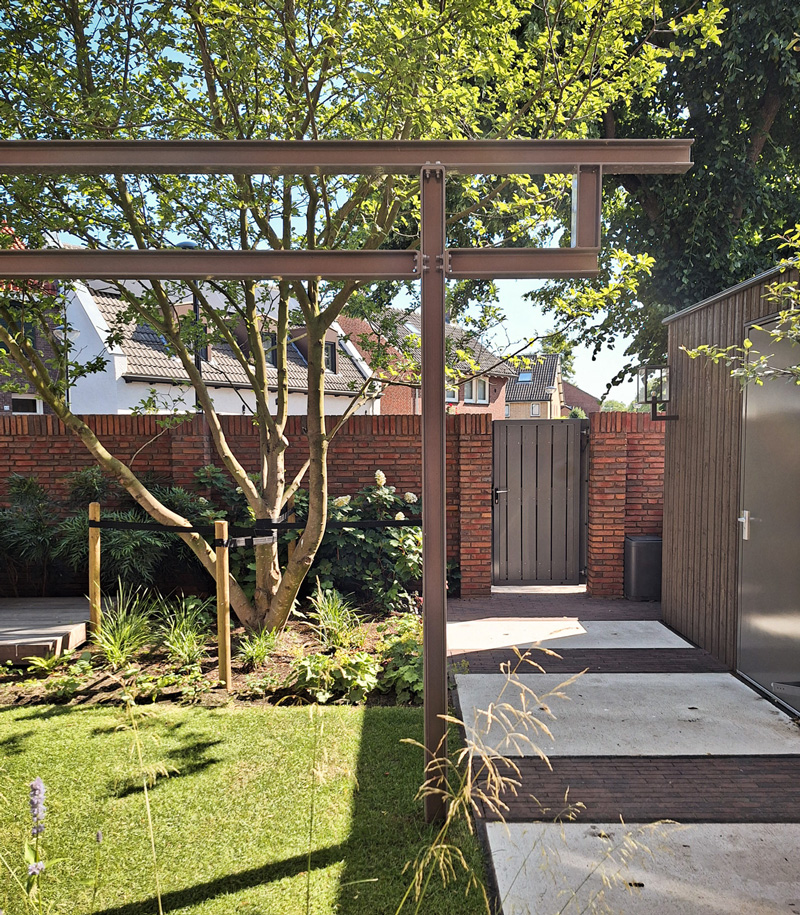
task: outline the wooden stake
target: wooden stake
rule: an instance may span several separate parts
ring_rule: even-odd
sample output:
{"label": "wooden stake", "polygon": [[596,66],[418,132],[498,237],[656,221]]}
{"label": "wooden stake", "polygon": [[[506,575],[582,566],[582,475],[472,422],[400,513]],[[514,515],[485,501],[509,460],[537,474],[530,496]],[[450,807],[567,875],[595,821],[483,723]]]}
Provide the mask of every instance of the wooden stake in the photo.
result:
{"label": "wooden stake", "polygon": [[[225,688],[230,689],[232,684],[230,618],[229,557],[229,549],[227,545],[222,546],[218,545],[216,549],[217,614],[219,673],[219,679]],[[215,540],[227,543],[228,537],[228,521],[215,521]]]}
{"label": "wooden stake", "polygon": [[[88,537],[89,559],[89,590],[90,612],[90,631],[95,634],[100,631],[101,621],[101,598],[100,575],[101,549],[101,532],[99,528],[90,527]],[[100,505],[97,501],[89,504],[89,520],[100,522]]]}

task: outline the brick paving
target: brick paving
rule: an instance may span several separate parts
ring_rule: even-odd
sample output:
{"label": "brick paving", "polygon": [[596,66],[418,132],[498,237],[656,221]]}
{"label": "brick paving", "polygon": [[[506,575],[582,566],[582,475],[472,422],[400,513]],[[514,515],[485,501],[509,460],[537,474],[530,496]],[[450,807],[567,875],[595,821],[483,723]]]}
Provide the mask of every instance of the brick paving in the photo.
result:
{"label": "brick paving", "polygon": [[636,602],[624,600],[591,598],[582,593],[558,593],[553,595],[537,592],[530,593],[494,594],[488,598],[464,599],[449,599],[447,609],[448,620],[452,622],[465,622],[490,618],[524,617],[533,618],[578,618],[585,621],[661,620],[661,605],[657,602]]}
{"label": "brick paving", "polygon": [[[708,653],[700,649],[629,649],[563,649],[555,656],[533,649],[527,655],[532,663],[523,662],[517,669],[519,673],[528,674],[545,673],[576,673],[586,670],[592,673],[715,673],[728,671],[727,667]],[[511,664],[513,669],[520,661],[512,649],[501,648],[482,651],[454,651],[449,654],[451,664],[466,663],[468,673],[500,673],[502,665]],[[544,670],[539,670],[533,663],[540,665]]]}
{"label": "brick paving", "polygon": [[[517,758],[520,786],[502,797],[508,808],[503,817],[508,823],[551,822],[565,813],[567,801],[584,805],[575,812],[578,822],[651,822],[665,818],[684,823],[800,823],[800,754],[711,756],[700,752],[695,755],[552,757],[551,768],[537,758]],[[499,589],[488,599],[448,601],[448,620],[455,622],[497,618],[564,618],[585,621],[660,620],[660,604],[589,598],[578,588],[535,588]],[[729,668],[700,648],[658,648],[562,649],[554,656],[532,650],[531,657],[550,673],[574,673],[587,669],[594,673],[702,674],[727,672]],[[518,662],[514,651],[506,647],[450,653],[451,666],[466,662],[468,674],[497,674],[502,664]],[[487,822],[499,819],[491,810],[480,808],[477,816]],[[523,665],[524,673],[538,673],[532,665]]]}
{"label": "brick paving", "polygon": [[[576,814],[579,821],[617,821],[621,817],[629,823],[671,819],[683,822],[734,823],[800,823],[800,755],[758,756],[684,756],[632,757],[612,756],[551,758],[552,771],[540,760],[533,758],[516,759],[520,772],[520,784],[516,796],[506,793],[502,798],[509,808],[504,817],[507,822],[553,821],[565,808],[565,796],[586,806]],[[483,811],[484,818],[488,821],[499,819],[489,811]]]}

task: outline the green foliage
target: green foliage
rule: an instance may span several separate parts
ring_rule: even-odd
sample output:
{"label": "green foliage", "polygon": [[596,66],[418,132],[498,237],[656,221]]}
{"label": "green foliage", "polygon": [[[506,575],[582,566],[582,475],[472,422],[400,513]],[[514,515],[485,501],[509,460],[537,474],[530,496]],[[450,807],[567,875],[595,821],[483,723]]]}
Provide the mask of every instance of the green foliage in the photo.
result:
{"label": "green foliage", "polygon": [[158,635],[163,642],[170,660],[182,667],[197,665],[208,653],[208,642],[214,604],[212,599],[203,600],[193,597],[185,597],[178,601],[169,601],[159,596],[155,603],[156,613],[159,619],[158,626]]}
{"label": "green foliage", "polygon": [[119,581],[116,598],[104,598],[100,630],[93,634],[92,638],[108,664],[115,670],[127,664],[135,654],[153,640],[153,623],[154,603],[152,597],[143,590]]}
{"label": "green foliage", "polygon": [[86,509],[91,502],[105,503],[112,493],[117,494],[118,488],[103,471],[100,467],[96,466],[72,472],[66,478],[69,492],[67,500],[68,505],[75,508]]}
{"label": "green foliage", "polygon": [[618,400],[608,398],[602,401],[601,410],[603,412],[627,412],[628,408],[626,404]]}
{"label": "green foliage", "polygon": [[551,284],[534,298],[555,310],[561,326],[578,314],[571,336],[594,347],[612,346],[621,335],[634,337],[624,354],[634,363],[662,363],[666,354],[666,331],[661,319],[766,270],[780,261],[779,238],[800,221],[800,71],[797,64],[800,17],[797,5],[775,0],[731,4],[718,42],[709,42],[689,54],[669,57],[651,94],[637,94],[610,104],[603,116],[602,135],[619,138],[658,137],[693,138],[693,168],[685,175],[619,176],[612,191],[611,178],[604,181],[604,220],[609,249],[603,256],[606,279],[614,270],[613,248],[651,256],[651,267],[639,272],[637,283],[603,303],[596,297],[604,280]]}
{"label": "green foliage", "polygon": [[310,599],[313,609],[310,614],[311,626],[317,637],[326,649],[353,648],[359,643],[361,620],[353,605],[334,589],[322,590],[318,578],[316,590]]}
{"label": "green foliage", "polygon": [[241,662],[245,670],[254,670],[265,665],[278,642],[279,635],[276,631],[265,629],[246,634],[238,642],[237,657]]}
{"label": "green foliage", "polygon": [[422,701],[424,685],[423,672],[423,647],[422,618],[409,612],[391,620],[391,632],[385,623],[382,630],[387,633],[384,637],[381,649],[381,658],[384,664],[384,668],[380,678],[379,687],[382,692],[394,691],[399,703],[417,703]]}
{"label": "green foliage", "polygon": [[[422,528],[414,527],[397,528],[362,528],[328,529],[311,570],[323,591],[332,589],[354,595],[357,603],[370,605],[382,611],[416,609],[414,593],[420,586],[422,571]],[[418,497],[413,493],[398,494],[395,487],[386,485],[386,476],[377,470],[375,486],[366,486],[353,496],[343,496],[329,501],[329,517],[331,521],[380,520],[400,517],[415,518],[421,512]],[[299,490],[295,499],[295,509],[300,518],[307,511],[308,495]],[[296,540],[297,532],[290,532],[284,541]]]}
{"label": "green foliage", "polygon": [[53,503],[45,489],[35,477],[14,473],[7,479],[5,496],[9,503],[8,508],[0,509],[0,561],[4,562],[8,577],[16,593],[20,580],[40,580],[42,595],[47,593],[48,575],[57,540],[57,524]]}
{"label": "green foliage", "polygon": [[573,419],[587,419],[587,415],[583,409],[579,407],[573,407],[568,414],[568,418]]}
{"label": "green foliage", "polygon": [[332,654],[317,653],[298,658],[292,663],[292,671],[285,685],[307,692],[314,701],[325,704],[333,700],[349,703],[358,703],[364,701],[369,693],[377,687],[381,665],[379,660],[365,651],[349,651],[345,649],[339,649]]}
{"label": "green foliage", "polygon": [[[102,531],[101,579],[104,587],[112,587],[118,579],[128,584],[169,585],[174,578],[175,563],[197,568],[198,562],[189,548],[173,534],[151,530],[121,530],[107,529]],[[85,510],[59,523],[54,555],[75,572],[82,573],[88,569],[88,517]],[[158,483],[151,486],[152,493],[167,507],[185,517],[194,524],[210,525],[225,512],[216,508],[204,497],[180,487]],[[103,520],[146,523],[152,522],[150,516],[138,506],[127,509],[103,511]],[[70,495],[70,503],[75,504],[75,497]]]}

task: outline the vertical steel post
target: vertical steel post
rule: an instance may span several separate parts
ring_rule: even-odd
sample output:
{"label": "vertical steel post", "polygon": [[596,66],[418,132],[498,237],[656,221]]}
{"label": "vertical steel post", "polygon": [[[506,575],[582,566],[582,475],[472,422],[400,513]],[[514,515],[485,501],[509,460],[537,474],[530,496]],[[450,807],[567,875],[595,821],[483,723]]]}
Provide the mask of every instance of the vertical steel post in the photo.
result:
{"label": "vertical steel post", "polygon": [[587,248],[596,248],[600,246],[601,233],[602,179],[602,168],[598,165],[580,165],[573,179],[572,210],[572,247]]}
{"label": "vertical steel post", "polygon": [[[424,662],[424,738],[427,778],[439,783],[444,779],[447,754],[447,725],[443,718],[448,712],[446,662],[446,518],[445,453],[446,446],[445,397],[445,169],[439,164],[422,167],[421,173],[421,243],[422,267],[421,286],[422,420],[423,598]],[[441,820],[447,811],[444,796],[434,793],[425,797],[425,815],[428,822]]]}

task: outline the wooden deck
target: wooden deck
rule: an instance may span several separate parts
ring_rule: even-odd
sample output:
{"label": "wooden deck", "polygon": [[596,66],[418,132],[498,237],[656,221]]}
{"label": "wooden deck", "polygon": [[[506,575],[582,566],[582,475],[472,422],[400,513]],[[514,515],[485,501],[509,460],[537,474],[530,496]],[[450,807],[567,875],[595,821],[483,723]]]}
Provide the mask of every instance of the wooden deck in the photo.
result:
{"label": "wooden deck", "polygon": [[89,603],[86,597],[72,598],[26,598],[0,599],[0,663],[10,660],[15,663],[21,662],[24,657],[58,655],[68,650],[77,648],[86,642],[88,635]]}

